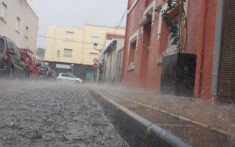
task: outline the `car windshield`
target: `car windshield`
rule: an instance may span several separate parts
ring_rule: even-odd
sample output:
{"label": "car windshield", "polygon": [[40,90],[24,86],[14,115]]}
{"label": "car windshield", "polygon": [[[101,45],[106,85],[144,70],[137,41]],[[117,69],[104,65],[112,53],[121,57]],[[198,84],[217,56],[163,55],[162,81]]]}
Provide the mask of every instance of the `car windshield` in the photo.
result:
{"label": "car windshield", "polygon": [[76,78],[74,75],[70,74],[69,73],[69,77],[74,78]]}
{"label": "car windshield", "polygon": [[0,147],[120,147],[155,147],[166,146],[189,147],[235,147],[235,0],[0,0]]}
{"label": "car windshield", "polygon": [[47,72],[47,67],[40,67],[40,70],[45,72],[46,70]]}

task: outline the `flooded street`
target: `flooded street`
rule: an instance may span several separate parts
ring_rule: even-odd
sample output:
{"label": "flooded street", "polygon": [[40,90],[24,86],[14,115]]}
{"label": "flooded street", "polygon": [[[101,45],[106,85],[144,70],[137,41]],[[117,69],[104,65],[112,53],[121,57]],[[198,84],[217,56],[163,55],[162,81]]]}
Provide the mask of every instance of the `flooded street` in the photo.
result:
{"label": "flooded street", "polygon": [[68,0],[0,0],[0,147],[142,147],[235,147],[235,0]]}
{"label": "flooded street", "polygon": [[57,146],[104,146],[114,146],[112,147],[128,146],[115,129],[111,121],[107,117],[97,103],[91,96],[87,87],[81,85],[67,84],[55,82],[21,82],[23,81],[8,82],[0,81],[0,146],[20,146],[18,147],[27,146],[38,146],[42,147]]}

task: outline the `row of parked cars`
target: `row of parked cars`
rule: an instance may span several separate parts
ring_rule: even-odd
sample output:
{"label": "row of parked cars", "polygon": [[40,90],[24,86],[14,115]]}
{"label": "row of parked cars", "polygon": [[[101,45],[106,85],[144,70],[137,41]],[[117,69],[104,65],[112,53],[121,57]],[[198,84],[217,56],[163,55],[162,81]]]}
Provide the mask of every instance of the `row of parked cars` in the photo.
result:
{"label": "row of parked cars", "polygon": [[41,65],[37,60],[34,54],[28,50],[26,49],[22,49],[18,48],[14,42],[8,38],[4,36],[0,36],[0,73],[1,77],[9,77],[10,79],[19,78],[33,78],[37,79],[41,77],[42,78],[47,78],[52,77],[55,73],[48,67],[41,66]]}
{"label": "row of parked cars", "polygon": [[8,38],[4,36],[0,36],[0,78],[3,77],[9,77],[10,79],[14,79],[18,78],[22,79],[23,78],[44,79],[51,79],[59,81],[67,82],[82,83],[82,79],[78,78],[72,74],[70,73],[59,73],[57,77],[56,72],[49,67],[47,66],[43,66],[40,64],[35,56],[30,50],[26,49],[22,49],[18,48],[14,42]]}

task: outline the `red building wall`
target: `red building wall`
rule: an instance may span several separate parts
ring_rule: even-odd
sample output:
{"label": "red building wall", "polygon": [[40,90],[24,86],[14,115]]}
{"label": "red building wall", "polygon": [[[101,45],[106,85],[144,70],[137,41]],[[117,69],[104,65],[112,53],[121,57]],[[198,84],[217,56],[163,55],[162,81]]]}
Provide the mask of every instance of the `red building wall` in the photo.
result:
{"label": "red building wall", "polygon": [[195,89],[194,95],[197,96],[205,98],[211,98],[211,90],[212,70],[213,62],[214,40],[215,36],[216,14],[217,2],[216,0],[210,1],[212,0],[199,0],[195,1],[193,0],[189,0],[188,11],[188,41],[187,50],[189,50],[193,53],[197,53],[197,66],[196,70]]}
{"label": "red building wall", "polygon": [[[166,50],[168,42],[168,31],[166,26],[162,25],[161,36],[159,40],[157,39],[159,15],[156,12],[154,16],[154,21],[151,29],[150,46],[148,53],[147,54],[143,48],[144,46],[143,42],[144,38],[144,34],[141,30],[141,27],[139,26],[139,22],[143,17],[144,11],[154,0],[139,0],[134,9],[127,16],[126,32],[124,56],[123,68],[122,75],[122,82],[124,85],[128,85],[132,87],[139,88],[143,88],[155,91],[160,91],[161,71],[161,65],[157,64],[157,56]],[[127,71],[128,66],[128,54],[129,38],[139,29],[138,49],[136,55],[135,71]],[[155,7],[156,6],[164,3],[164,1],[156,1]],[[129,4],[134,2],[129,0]],[[143,65],[147,64],[146,67]],[[145,76],[146,73],[146,78]]]}
{"label": "red building wall", "polygon": [[[129,65],[128,64],[128,60],[129,54],[128,56],[129,38],[137,31],[139,31],[140,33],[141,30],[139,26],[139,21],[142,19],[145,8],[145,1],[143,0],[139,0],[135,6],[135,8],[128,14],[127,15],[127,19],[125,41],[124,59],[123,66],[123,70],[122,74],[123,78],[122,83],[125,85],[137,88],[137,87],[141,87],[144,88],[143,85],[140,84],[140,74],[141,60],[140,60],[142,56],[141,48],[142,44],[141,43],[142,38],[139,32],[138,46],[136,54],[135,70],[130,72],[128,71],[127,70]],[[134,2],[133,0],[129,0],[129,4],[133,4]],[[131,6],[132,5],[129,5],[129,9]]]}
{"label": "red building wall", "polygon": [[[161,32],[159,40],[157,39],[159,15],[157,12],[154,16],[154,21],[151,30],[151,36],[150,47],[147,54],[143,48],[144,46],[143,42],[145,38],[140,26],[139,27],[139,22],[142,18],[145,10],[148,5],[152,3],[153,0],[139,0],[132,11],[127,15],[127,19],[125,41],[125,45],[123,63],[122,80],[122,84],[136,88],[143,88],[154,91],[158,92],[160,91],[161,77],[161,64],[157,64],[158,56],[162,54],[166,49],[168,45],[168,30],[163,19],[162,23]],[[188,11],[187,15],[188,21],[188,42],[186,52],[189,53],[197,54],[197,67],[195,83],[195,96],[199,96],[205,98],[210,98],[211,92],[211,80],[212,72],[213,56],[214,40],[216,16],[216,0],[188,0]],[[139,31],[138,47],[136,55],[135,70],[133,71],[128,71],[128,53],[129,39],[138,29]],[[133,0],[129,0],[128,5],[129,10],[134,2]],[[163,4],[164,0],[160,1],[156,0],[156,6]],[[146,73],[146,79],[145,76],[143,73]],[[145,67],[145,63],[147,66]]]}

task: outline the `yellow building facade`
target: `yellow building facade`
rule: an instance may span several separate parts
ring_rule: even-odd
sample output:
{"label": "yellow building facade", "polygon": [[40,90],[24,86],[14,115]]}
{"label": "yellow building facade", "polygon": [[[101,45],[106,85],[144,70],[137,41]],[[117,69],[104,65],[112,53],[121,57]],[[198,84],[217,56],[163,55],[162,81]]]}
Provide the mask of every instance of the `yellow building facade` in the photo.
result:
{"label": "yellow building facade", "polygon": [[49,26],[48,28],[46,44],[45,57],[45,61],[52,62],[64,63],[75,64],[89,65],[93,65],[93,60],[94,58],[98,58],[98,56],[103,47],[106,43],[106,35],[109,34],[121,35],[125,35],[125,28],[123,27],[116,28],[114,27],[109,27],[90,25],[86,25],[85,27],[81,29],[79,28],[75,28],[55,26]]}

